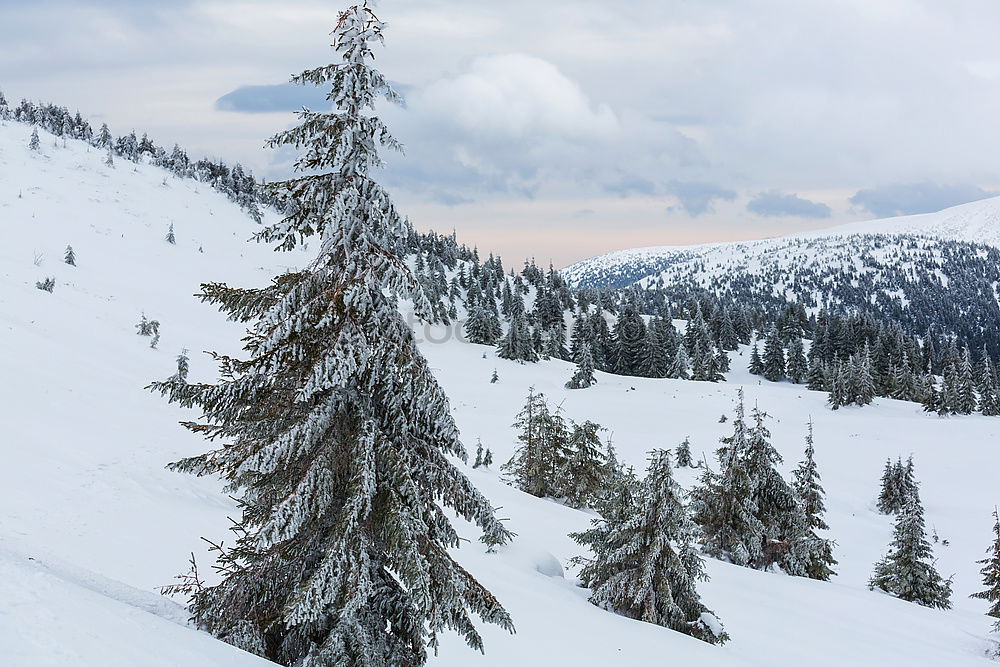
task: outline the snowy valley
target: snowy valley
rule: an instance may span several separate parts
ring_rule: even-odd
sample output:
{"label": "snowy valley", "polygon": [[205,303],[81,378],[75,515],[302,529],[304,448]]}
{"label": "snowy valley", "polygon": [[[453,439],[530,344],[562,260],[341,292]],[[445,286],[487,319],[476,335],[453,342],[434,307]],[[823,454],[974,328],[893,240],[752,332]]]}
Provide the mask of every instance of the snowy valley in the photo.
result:
{"label": "snowy valley", "polygon": [[[748,372],[750,347],[739,345],[723,383],[596,374],[597,384],[584,390],[565,389],[575,365],[555,358],[528,364],[496,357],[496,347],[466,343],[458,325],[414,323],[418,344],[446,393],[467,450],[480,441],[495,454],[490,468],[455,462],[490,501],[516,538],[490,553],[471,524],[456,523],[465,542],[453,555],[510,611],[517,634],[484,624],[485,656],[474,652],[456,635],[446,634],[431,664],[442,665],[773,665],[988,665],[997,644],[985,602],[968,597],[983,588],[978,565],[991,541],[1000,457],[1000,418],[975,415],[939,417],[910,402],[877,397],[872,405],[830,410],[826,394],[793,383],[764,381]],[[217,366],[202,350],[237,353],[245,329],[193,297],[205,281],[263,287],[273,275],[310,261],[306,251],[279,253],[249,240],[259,227],[237,204],[206,185],[139,161],[106,164],[105,155],[84,142],[41,133],[39,150],[29,150],[30,125],[0,121],[0,219],[7,234],[0,250],[0,399],[6,424],[0,480],[0,635],[5,645],[3,663],[15,667],[152,665],[271,665],[190,626],[182,602],[156,592],[186,569],[190,552],[209,570],[204,538],[227,539],[228,517],[239,511],[217,481],[168,471],[165,464],[204,450],[204,442],[176,424],[200,416],[163,401],[144,387],[176,372],[176,356],[189,349],[191,379],[211,382]],[[524,493],[505,483],[499,471],[518,443],[513,421],[532,387],[572,419],[602,424],[623,462],[643,471],[649,451],[690,440],[693,458],[713,465],[720,438],[730,436],[737,392],[771,416],[767,423],[787,478],[803,454],[807,421],[814,424],[816,453],[838,566],[831,582],[817,581],[705,559],[710,580],[699,585],[702,601],[720,617],[731,640],[717,647],[665,628],[616,615],[589,603],[570,560],[585,553],[568,535],[588,528],[595,514]],[[648,281],[711,280],[753,266],[760,277],[775,256],[806,267],[806,257],[835,255],[848,264],[867,234],[906,230],[912,252],[947,253],[932,238],[995,243],[981,229],[995,230],[1000,200],[987,200],[912,221],[885,222],[790,239],[619,254],[573,266],[565,274],[576,285]],[[885,460],[913,457],[939,572],[953,579],[953,610],[929,609],[868,589],[869,576],[892,538],[894,518],[878,513],[875,501]],[[891,244],[872,250],[880,264],[913,273]],[[159,322],[156,346],[135,331],[142,318]],[[677,480],[687,489],[698,484],[698,469],[678,469]],[[995,261],[984,246],[962,247],[963,256]],[[73,246],[75,266],[63,261],[67,246]],[[51,292],[35,287],[51,277]],[[266,209],[265,223],[279,217]]]}

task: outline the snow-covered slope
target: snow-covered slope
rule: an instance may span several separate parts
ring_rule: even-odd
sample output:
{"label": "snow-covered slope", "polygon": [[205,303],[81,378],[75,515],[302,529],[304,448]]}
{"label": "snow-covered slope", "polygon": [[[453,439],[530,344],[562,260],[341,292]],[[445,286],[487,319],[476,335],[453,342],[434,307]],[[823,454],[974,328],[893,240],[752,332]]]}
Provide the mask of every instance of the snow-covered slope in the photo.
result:
{"label": "snow-covered slope", "polygon": [[[279,255],[246,242],[255,225],[219,194],[143,165],[103,166],[103,156],[71,141],[65,149],[43,133],[41,154],[26,150],[30,128],[12,123],[0,127],[0,413],[0,638],[5,666],[213,665],[239,667],[266,663],[185,626],[183,609],[154,592],[184,568],[191,550],[207,565],[202,537],[223,538],[233,505],[214,481],[167,472],[164,463],[202,450],[205,443],[175,424],[193,416],[143,391],[144,384],[173,373],[176,353],[191,349],[191,379],[213,379],[215,367],[199,350],[236,351],[241,330],[191,296],[203,280],[258,284],[302,255]],[[838,577],[827,584],[707,562],[711,581],[700,586],[706,603],[721,616],[733,641],[717,648],[662,628],[625,619],[590,605],[567,565],[580,548],[565,535],[588,525],[591,515],[521,493],[501,482],[494,470],[466,469],[519,537],[494,555],[485,552],[468,525],[459,528],[470,541],[456,555],[509,608],[518,630],[514,637],[486,626],[487,655],[480,656],[449,635],[433,664],[453,666],[706,664],[711,665],[989,665],[986,604],[966,597],[979,588],[977,560],[989,542],[990,512],[998,499],[1000,420],[977,416],[942,419],[924,415],[916,405],[882,399],[867,409],[826,410],[823,396],[789,384],[762,383],[738,369],[724,385],[599,375],[599,385],[579,392],[563,389],[572,367],[559,361],[523,365],[496,359],[492,349],[468,344],[443,327],[418,328],[421,347],[444,385],[467,444],[479,438],[504,461],[515,444],[511,421],[532,385],[576,419],[592,419],[607,427],[622,458],[641,469],[649,448],[671,447],[689,435],[696,456],[712,457],[738,387],[774,417],[770,426],[788,472],[800,456],[807,417],[816,423],[817,457],[828,494],[828,521],[837,542]],[[929,525],[951,544],[935,546],[941,572],[955,575],[954,611],[929,610],[866,590],[866,578],[891,536],[891,519],[874,513],[873,499],[885,457],[914,454]],[[142,313],[161,322],[162,337],[156,350],[134,328]],[[66,244],[74,246],[78,267],[61,262]],[[57,281],[52,294],[34,288],[46,276]],[[177,246],[163,241],[169,224],[174,223]],[[679,471],[683,484],[694,482],[692,471]],[[745,367],[746,350],[733,367]],[[501,381],[488,382],[495,367]]]}
{"label": "snow-covered slope", "polygon": [[[684,266],[703,265],[710,268],[718,266],[719,261],[731,260],[743,255],[764,256],[792,246],[811,248],[810,254],[813,262],[825,263],[827,255],[847,246],[861,251],[867,246],[867,238],[879,235],[921,236],[942,241],[956,241],[1000,247],[1000,196],[957,206],[933,213],[850,223],[826,229],[755,241],[704,244],[691,246],[661,246],[621,250],[580,261],[562,270],[570,285],[596,287],[607,286],[614,287],[627,285],[671,270],[680,271]],[[797,265],[792,261],[785,268],[794,269]]]}

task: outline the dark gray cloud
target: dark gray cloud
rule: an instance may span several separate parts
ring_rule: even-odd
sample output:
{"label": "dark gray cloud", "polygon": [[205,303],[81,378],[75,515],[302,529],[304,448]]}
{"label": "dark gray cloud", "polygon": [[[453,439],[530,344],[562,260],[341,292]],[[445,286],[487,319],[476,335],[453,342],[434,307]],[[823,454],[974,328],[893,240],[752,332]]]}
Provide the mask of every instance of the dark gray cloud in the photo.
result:
{"label": "dark gray cloud", "polygon": [[942,185],[927,181],[918,183],[894,184],[860,190],[850,198],[850,204],[864,209],[878,217],[888,217],[933,212],[956,205],[995,196],[999,193],[989,191],[975,185]]}
{"label": "dark gray cloud", "polygon": [[747,205],[747,210],[758,215],[766,217],[789,216],[809,218],[829,218],[832,213],[831,207],[824,203],[811,201],[794,194],[787,194],[772,190],[772,191],[758,193]]}
{"label": "dark gray cloud", "polygon": [[288,112],[307,107],[311,109],[329,108],[330,104],[326,99],[325,91],[312,86],[306,86],[289,83],[271,85],[248,85],[242,86],[224,95],[216,100],[215,105],[216,110],[249,113]]}
{"label": "dark gray cloud", "polygon": [[[305,107],[315,110],[331,107],[326,97],[326,88],[320,88],[310,85],[301,85],[289,82],[270,85],[244,85],[220,97],[215,103],[215,110],[246,113],[262,113],[295,111]],[[390,82],[396,91],[405,96],[413,88],[397,82]]]}
{"label": "dark gray cloud", "polygon": [[679,200],[681,208],[690,215],[694,217],[713,211],[713,203],[717,200],[731,201],[735,200],[737,193],[733,190],[710,183],[704,182],[685,182],[676,180],[668,183],[666,190]]}

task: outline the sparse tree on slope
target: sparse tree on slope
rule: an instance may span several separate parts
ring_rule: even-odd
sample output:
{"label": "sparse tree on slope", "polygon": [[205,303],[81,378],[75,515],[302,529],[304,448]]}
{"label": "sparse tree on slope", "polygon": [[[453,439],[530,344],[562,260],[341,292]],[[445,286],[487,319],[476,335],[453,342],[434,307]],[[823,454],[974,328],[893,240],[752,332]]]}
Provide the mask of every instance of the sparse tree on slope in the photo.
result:
{"label": "sparse tree on slope", "polygon": [[28,145],[29,149],[36,152],[40,150],[40,140],[38,135],[37,128],[33,128],[32,134],[31,134]]}
{"label": "sparse tree on slope", "polygon": [[561,474],[567,458],[567,431],[564,421],[560,415],[551,411],[543,394],[536,392],[531,388],[524,406],[517,416],[513,425],[518,431],[519,446],[510,460],[502,466],[502,470],[516,487],[525,492],[538,497],[559,497],[562,489]]}
{"label": "sparse tree on slope", "polygon": [[786,377],[786,362],[784,352],[780,338],[776,330],[772,328],[765,341],[763,361],[763,375],[765,379],[774,382],[782,380]]}
{"label": "sparse tree on slope", "polygon": [[581,581],[592,590],[590,601],[598,606],[632,618],[659,625],[690,635],[711,643],[722,643],[728,639],[718,619],[702,603],[696,589],[696,582],[707,578],[694,541],[696,530],[682,502],[683,492],[672,477],[668,451],[652,451],[646,477],[640,484],[631,506],[618,517],[595,520],[593,529],[571,535],[578,543],[589,546],[593,552],[593,559],[577,559],[583,566],[580,572]]}
{"label": "sparse tree on slope", "polygon": [[605,429],[598,424],[588,420],[580,424],[573,424],[567,445],[569,450],[561,476],[564,496],[568,505],[579,508],[592,507],[608,486],[607,458],[600,437],[600,432]]}
{"label": "sparse tree on slope", "polygon": [[806,441],[805,459],[801,461],[793,473],[793,488],[805,518],[806,531],[792,543],[787,560],[796,564],[792,569],[801,571],[807,577],[819,580],[828,580],[834,573],[831,567],[838,562],[833,558],[833,541],[819,537],[815,531],[829,529],[822,516],[825,511],[824,494],[814,456],[813,425],[810,419]]}
{"label": "sparse tree on slope", "polygon": [[971,597],[985,600],[992,603],[986,615],[994,619],[993,630],[1000,633],[1000,515],[996,509],[993,514],[995,520],[993,531],[995,537],[992,545],[987,551],[988,557],[977,562],[983,565],[981,572],[986,589],[980,592],[975,593]]}
{"label": "sparse tree on slope", "polygon": [[571,379],[565,384],[566,388],[573,389],[583,389],[588,388],[597,382],[594,376],[594,364],[589,344],[582,342],[579,347],[577,355],[577,367]]}
{"label": "sparse tree on slope", "polygon": [[809,369],[808,362],[804,353],[803,341],[800,337],[796,337],[789,343],[787,363],[787,376],[793,383],[798,384],[805,382],[807,379]]}
{"label": "sparse tree on slope", "polygon": [[755,486],[746,464],[746,458],[749,447],[749,429],[746,423],[742,388],[738,393],[733,422],[733,435],[722,440],[723,446],[718,453],[721,470],[717,473],[705,468],[701,484],[692,491],[692,510],[695,521],[703,531],[705,553],[745,567],[759,560],[765,536],[765,525],[758,519],[754,493]]}
{"label": "sparse tree on slope", "polygon": [[691,452],[689,437],[687,437],[676,447],[676,459],[677,467],[679,468],[683,467],[688,468],[694,465]]}
{"label": "sparse tree on slope", "polygon": [[748,370],[750,373],[756,375],[764,375],[764,364],[759,351],[759,346],[756,341],[752,347]]}
{"label": "sparse tree on slope", "polygon": [[307,175],[271,185],[273,194],[297,200],[295,211],[258,235],[286,251],[317,235],[320,254],[303,270],[278,276],[264,289],[236,289],[220,284],[203,284],[202,299],[216,304],[233,319],[250,323],[244,360],[218,355],[223,378],[215,385],[162,382],[151,386],[183,406],[199,408],[207,423],[187,423],[191,431],[226,442],[221,448],[173,464],[174,469],[199,475],[220,474],[242,508],[234,547],[219,550],[222,582],[193,592],[191,610],[196,623],[224,640],[285,665],[356,667],[425,664],[428,646],[436,651],[440,631],[455,630],[476,650],[483,646],[471,614],[511,630],[511,620],[498,601],[448,554],[462,542],[446,512],[450,510],[483,529],[483,540],[493,546],[511,538],[487,501],[448,458],[467,458],[445,397],[390,294],[407,294],[425,315],[429,306],[404,262],[391,251],[405,230],[386,192],[371,176],[380,163],[376,145],[397,146],[381,120],[366,113],[380,96],[397,98],[382,75],[371,67],[373,42],[381,42],[383,25],[364,3],[344,10],[337,25],[335,47],[344,61],[298,74],[294,82],[331,86],[332,112],[300,111],[300,124],[273,137],[270,145],[304,147],[295,167]]}
{"label": "sparse tree on slope", "polygon": [[934,568],[931,548],[926,538],[922,507],[917,497],[909,496],[897,519],[893,539],[888,554],[876,565],[869,584],[870,589],[879,589],[903,600],[925,606],[945,609],[950,608],[951,580],[944,580]]}
{"label": "sparse tree on slope", "polygon": [[64,256],[64,262],[69,265],[76,266],[76,260],[75,253],[73,249],[70,245],[67,245]]}
{"label": "sparse tree on slope", "polygon": [[515,311],[507,332],[501,341],[497,350],[497,354],[500,358],[524,362],[538,362],[538,355],[532,343],[531,334],[528,328],[523,312]]}

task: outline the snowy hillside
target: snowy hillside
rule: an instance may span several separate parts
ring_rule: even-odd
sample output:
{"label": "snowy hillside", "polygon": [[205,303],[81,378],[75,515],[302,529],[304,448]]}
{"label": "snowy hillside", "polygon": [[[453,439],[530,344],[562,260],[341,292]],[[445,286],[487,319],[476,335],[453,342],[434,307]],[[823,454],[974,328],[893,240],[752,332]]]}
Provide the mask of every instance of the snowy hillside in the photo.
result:
{"label": "snowy hillside", "polygon": [[[5,665],[102,667],[124,665],[244,666],[269,664],[186,626],[183,608],[155,592],[185,568],[190,551],[208,568],[203,537],[223,538],[234,506],[214,481],[166,471],[165,463],[203,450],[205,443],[176,424],[196,416],[144,391],[146,383],[173,374],[176,354],[190,349],[192,379],[213,380],[216,367],[200,350],[237,351],[242,330],[192,297],[201,282],[218,280],[256,286],[303,255],[276,254],[246,241],[257,226],[231,202],[195,181],[175,179],[158,168],[121,162],[111,169],[100,154],[73,140],[65,147],[43,132],[40,153],[27,150],[30,127],[11,122],[0,127],[0,354],[0,413],[5,424],[0,472],[0,631]],[[583,391],[563,389],[573,367],[559,360],[524,365],[497,359],[493,348],[463,343],[452,328],[419,326],[420,346],[448,394],[467,448],[480,439],[504,462],[515,447],[512,421],[532,385],[573,419],[602,423],[624,460],[642,470],[649,449],[674,446],[689,435],[696,458],[712,459],[738,388],[773,417],[769,424],[787,474],[801,457],[806,420],[815,422],[817,457],[827,494],[829,536],[837,540],[838,575],[829,584],[707,561],[711,581],[699,586],[705,603],[721,617],[732,640],[722,648],[610,613],[588,603],[567,562],[582,551],[566,534],[587,527],[592,515],[519,492],[501,481],[495,470],[464,468],[518,537],[490,555],[469,526],[458,526],[469,542],[457,551],[458,560],[498,597],[515,619],[516,635],[485,626],[486,656],[471,652],[457,636],[446,636],[434,665],[555,665],[589,666],[680,664],[735,665],[987,665],[990,640],[984,602],[967,598],[980,587],[977,561],[989,543],[1000,462],[1000,419],[973,416],[942,419],[924,414],[918,405],[879,398],[874,406],[830,412],[824,395],[787,383],[762,383],[746,372],[747,349],[733,359],[734,370],[722,384],[598,375],[599,384]],[[892,522],[873,508],[884,459],[913,453],[928,522],[949,545],[934,544],[940,572],[954,575],[954,610],[938,612],[866,590],[867,577],[891,538]],[[143,314],[161,323],[157,349],[134,328]],[[62,262],[67,244],[75,251],[77,267]],[[36,282],[52,277],[53,292],[36,289]],[[694,470],[680,470],[682,484],[694,483]],[[164,240],[172,224],[177,244]]]}
{"label": "snowy hillside", "polygon": [[[695,264],[716,267],[719,260],[731,262],[744,255],[763,256],[794,246],[810,248],[811,262],[825,263],[828,255],[849,246],[862,251],[868,244],[868,238],[880,235],[922,236],[941,241],[954,241],[1000,247],[1000,196],[957,206],[933,213],[851,223],[826,229],[755,241],[705,244],[692,246],[668,246],[637,248],[618,251],[580,261],[562,270],[570,285],[595,287],[604,286],[615,287],[627,285],[675,269],[675,273],[683,270],[683,266]],[[795,269],[795,262],[789,262],[784,268]]]}

